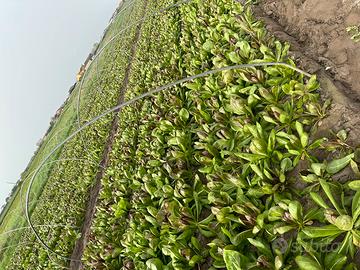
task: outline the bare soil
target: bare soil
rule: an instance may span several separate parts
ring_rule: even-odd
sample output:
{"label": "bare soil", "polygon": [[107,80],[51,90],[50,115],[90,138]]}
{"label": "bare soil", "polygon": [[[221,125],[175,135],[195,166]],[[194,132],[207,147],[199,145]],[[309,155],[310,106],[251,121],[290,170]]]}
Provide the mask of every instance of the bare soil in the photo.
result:
{"label": "bare soil", "polygon": [[258,5],[254,8],[255,16],[264,21],[268,30],[278,38],[291,44],[291,53],[300,67],[309,72],[317,74],[321,84],[322,98],[331,98],[333,102],[328,117],[321,122],[316,136],[330,136],[332,131],[338,131],[343,128],[349,132],[349,143],[355,148],[360,142],[360,42],[356,43],[352,40],[346,30],[347,26],[360,25],[360,0],[260,0]]}
{"label": "bare soil", "polygon": [[304,49],[304,53],[310,56],[315,60],[322,64],[336,80],[340,81],[346,86],[360,94],[360,81],[358,77],[360,74],[360,43],[353,42],[346,30],[347,26],[360,25],[360,5],[360,1],[349,0],[262,0],[260,4],[266,14],[274,18],[283,26],[285,31],[297,39]]}

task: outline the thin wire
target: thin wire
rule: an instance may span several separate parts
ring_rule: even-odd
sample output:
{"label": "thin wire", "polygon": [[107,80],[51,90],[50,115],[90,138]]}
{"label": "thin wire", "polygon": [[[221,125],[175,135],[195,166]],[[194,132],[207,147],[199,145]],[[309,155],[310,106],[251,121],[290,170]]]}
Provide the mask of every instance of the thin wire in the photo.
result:
{"label": "thin wire", "polygon": [[[95,61],[96,58],[96,64],[98,61],[98,56],[100,56],[107,46],[113,42],[117,37],[131,27],[135,26],[141,23],[146,20],[146,19],[151,17],[160,15],[165,12],[173,8],[178,7],[183,4],[186,4],[193,1],[194,0],[184,0],[168,6],[152,13],[143,17],[142,19],[138,20],[133,23],[128,25],[122,29],[109,40],[96,54],[93,58],[88,68],[86,69],[82,79],[81,79],[78,93],[77,104],[76,109],[77,107],[77,122],[79,129],[81,125],[80,112],[81,94],[84,82],[90,68]],[[118,17],[120,13],[128,7],[133,7],[132,3],[133,3],[137,0],[133,0],[128,6],[124,8],[117,14],[116,15],[112,22],[114,22],[117,17]],[[85,149],[88,153],[87,145],[81,133],[80,135],[80,139],[81,139]]]}
{"label": "thin wire", "polygon": [[22,242],[12,245],[7,246],[0,249],[0,251],[2,251],[12,247],[16,247],[21,246],[25,244],[33,244],[34,242],[29,241],[26,241]]}
{"label": "thin wire", "polygon": [[114,107],[93,118],[93,119],[87,122],[82,126],[70,135],[63,141],[56,146],[44,159],[36,170],[30,181],[28,189],[26,195],[26,215],[28,223],[36,237],[43,247],[53,253],[66,260],[75,261],[79,261],[64,256],[52,250],[42,239],[36,230],[30,218],[29,209],[29,196],[32,185],[36,176],[42,167],[45,163],[51,156],[55,152],[66,143],[76,136],[77,134],[103,117],[111,113],[119,111],[120,109],[146,97],[148,97],[165,90],[177,85],[194,80],[195,79],[200,78],[223,71],[229,70],[249,68],[255,67],[274,66],[283,66],[289,68],[298,72],[308,77],[312,75],[308,73],[286,63],[272,62],[267,62],[265,63],[258,63],[237,65],[224,67],[207,71],[196,75],[190,76],[168,84],[159,87],[149,91]]}
{"label": "thin wire", "polygon": [[[80,227],[66,224],[49,224],[43,225],[39,224],[41,225],[33,225],[36,227],[48,227],[52,228],[61,227],[65,227],[78,228]],[[29,226],[26,226],[22,227],[10,230],[0,234],[0,238],[1,237],[8,234],[18,231],[26,229],[31,229],[31,227]]]}
{"label": "thin wire", "polygon": [[[114,40],[112,37],[109,42],[108,42],[99,50],[97,50],[96,54],[92,59],[88,68],[86,69],[84,74],[81,79],[77,98],[76,112],[77,116],[77,123],[79,128],[81,125],[80,113],[81,99],[81,95],[83,87],[84,81],[85,83],[85,79],[88,75],[90,69],[91,70],[92,66],[96,59],[96,65],[98,62],[99,56],[101,55],[105,48],[106,47]],[[100,42],[100,43],[105,39],[106,35],[106,33],[111,25],[116,19],[121,14],[129,7],[133,8],[133,3],[138,0],[133,0],[131,3],[120,10],[109,24]],[[83,134],[80,134],[80,138],[84,147],[86,152],[90,152],[88,150],[88,145],[85,141],[82,135]]]}
{"label": "thin wire", "polygon": [[[83,85],[84,82],[90,68],[95,61],[95,59],[97,60],[99,56],[100,56],[107,46],[111,44],[114,39],[120,34],[122,33],[124,29],[122,29],[122,30],[111,38],[101,49],[97,51],[95,56],[93,57],[92,61],[87,69],[86,69],[84,74],[82,78],[81,79],[78,94],[77,104],[78,102],[77,109],[77,118],[78,124],[80,127],[80,102],[81,92]],[[137,0],[133,0],[131,3],[131,6],[130,4],[125,7],[120,11],[117,13],[115,17],[109,25],[108,27],[110,27],[110,26],[121,13],[129,7],[132,7],[132,3],[133,3]],[[99,42],[101,43],[103,39],[104,39],[106,35],[104,35],[102,40]],[[127,29],[126,26],[125,29]]]}
{"label": "thin wire", "polygon": [[[129,25],[122,29],[116,34],[98,51],[94,57],[92,63],[91,61],[89,68],[84,72],[87,73],[87,71],[94,62],[95,59],[104,51],[106,47],[112,43],[118,36],[131,27],[139,24],[144,21],[148,18],[159,15],[173,8],[178,7],[183,4],[186,4],[193,1],[194,0],[185,0],[168,6],[143,17],[143,18]],[[81,90],[83,82],[84,77],[85,79],[85,73],[81,81],[78,96],[78,104],[80,103]],[[77,106],[77,116],[78,126],[80,127],[81,123],[80,122],[80,113],[79,109],[80,105]],[[136,0],[132,1],[135,2]]]}
{"label": "thin wire", "polygon": [[[67,161],[79,161],[91,163],[95,165],[97,165],[104,169],[105,169],[102,165],[92,160],[77,158],[63,158],[61,159],[53,160],[45,163],[42,167],[45,166],[55,163]],[[36,169],[33,169],[24,180],[20,188],[20,194],[21,204],[23,207],[26,203],[26,201],[23,201],[22,194],[23,187],[25,183],[30,176],[36,172]],[[26,209],[24,206],[23,209],[24,213],[25,213]]]}
{"label": "thin wire", "polygon": [[[29,224],[30,225],[26,228],[30,228],[35,234],[38,240],[39,240],[39,236],[37,230],[35,233],[34,228],[34,227],[43,226],[47,226],[45,225],[34,225],[29,223],[29,195],[31,187],[36,176],[39,172],[43,166],[58,162],[69,161],[81,161],[91,163],[100,167],[101,168],[105,169],[102,165],[95,162],[91,160],[86,159],[74,158],[66,158],[64,159],[60,159],[47,162],[46,163],[42,162],[42,165],[41,165],[36,169],[31,172],[28,177],[32,174],[33,174],[32,178],[31,178],[29,186],[27,190],[26,197],[25,206],[25,210],[26,218]],[[64,257],[56,252],[53,251],[49,248],[45,248],[49,251],[64,259],[66,259],[66,257]],[[48,155],[47,159],[43,161],[46,161],[53,153],[57,151],[52,151],[52,154]],[[44,241],[42,240],[40,242],[44,247]],[[75,228],[79,228],[80,227],[70,226]],[[48,247],[46,244],[45,245]]]}

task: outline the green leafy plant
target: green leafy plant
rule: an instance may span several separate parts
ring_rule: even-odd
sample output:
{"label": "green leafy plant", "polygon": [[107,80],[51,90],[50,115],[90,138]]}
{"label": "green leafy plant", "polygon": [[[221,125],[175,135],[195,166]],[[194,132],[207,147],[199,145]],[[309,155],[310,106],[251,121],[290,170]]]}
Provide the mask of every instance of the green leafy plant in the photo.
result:
{"label": "green leafy plant", "polygon": [[355,25],[351,26],[350,26],[346,28],[346,31],[351,35],[351,39],[355,42],[359,42],[360,40],[360,31],[359,26]]}
{"label": "green leafy plant", "polygon": [[[319,84],[316,77],[290,67],[296,65],[288,55],[289,45],[278,41],[267,33],[263,24],[256,19],[248,6],[231,0],[183,2],[162,0],[155,1],[134,1],[124,26],[120,21],[113,30],[125,29],[136,18],[141,21],[141,27],[135,23],[119,40],[113,39],[116,57],[112,60],[110,48],[106,59],[110,66],[98,77],[97,83],[104,86],[105,96],[99,95],[93,83],[89,83],[89,92],[84,96],[81,114],[85,121],[99,114],[121,99],[127,101],[152,89],[202,72],[232,65],[277,62],[285,62],[288,66],[251,67],[228,70],[195,79],[126,106],[116,114],[118,127],[115,134],[109,134],[110,117],[82,134],[87,144],[88,152],[81,146],[79,137],[67,146],[61,157],[82,156],[90,157],[99,162],[108,138],[112,143],[105,171],[88,242],[82,260],[85,269],[140,269],[169,270],[204,269],[357,269],[354,258],[359,246],[360,192],[359,152],[346,142],[346,131],[335,131],[333,138],[313,138],[317,125],[326,115],[329,102],[320,101]],[[66,219],[70,214],[76,219],[74,223],[81,225],[84,210],[77,209],[85,205],[88,191],[98,170],[97,166],[78,166],[61,163],[44,190],[41,203],[31,217],[41,222],[50,218]],[[25,247],[18,250],[11,264],[12,269],[60,268],[50,261],[45,251],[35,253]],[[68,228],[50,233],[43,231],[54,249],[69,255],[79,233]],[[45,206],[57,204],[59,211],[51,214]],[[350,169],[349,178],[344,179],[340,174]],[[122,93],[117,93],[125,81],[127,86]],[[24,239],[34,239],[33,235],[27,234]],[[63,177],[78,181],[62,181]],[[142,10],[146,16],[140,20]],[[133,54],[129,63],[129,52]]]}

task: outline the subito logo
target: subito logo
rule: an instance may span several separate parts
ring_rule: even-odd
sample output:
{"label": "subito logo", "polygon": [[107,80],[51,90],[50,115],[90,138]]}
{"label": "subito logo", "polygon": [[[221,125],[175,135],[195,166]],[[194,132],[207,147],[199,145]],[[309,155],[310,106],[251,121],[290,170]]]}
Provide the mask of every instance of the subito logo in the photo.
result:
{"label": "subito logo", "polygon": [[272,246],[273,250],[278,250],[282,253],[286,253],[284,252],[286,251],[288,247],[288,243],[283,237],[275,239],[272,243]]}

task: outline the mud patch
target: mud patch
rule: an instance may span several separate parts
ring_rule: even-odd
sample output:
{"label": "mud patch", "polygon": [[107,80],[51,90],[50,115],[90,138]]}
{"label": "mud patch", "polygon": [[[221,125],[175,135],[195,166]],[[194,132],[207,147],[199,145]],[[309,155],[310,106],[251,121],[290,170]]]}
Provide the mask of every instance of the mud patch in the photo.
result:
{"label": "mud patch", "polygon": [[268,30],[278,38],[291,44],[291,55],[300,67],[309,72],[317,74],[321,84],[321,91],[323,99],[332,98],[332,105],[329,111],[329,116],[320,123],[316,137],[325,136],[331,136],[331,132],[345,129],[349,134],[349,144],[356,148],[360,143],[360,46],[360,42],[355,44],[346,31],[347,26],[360,24],[360,1],[348,0],[263,0],[253,8],[257,19],[263,20]]}

